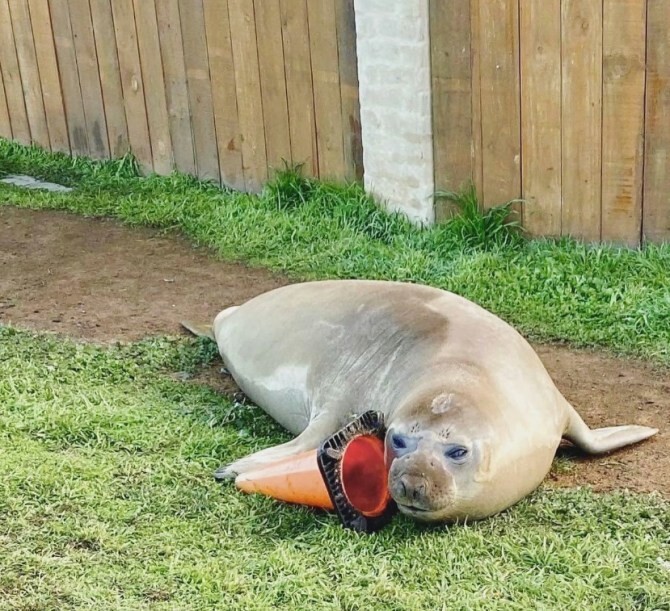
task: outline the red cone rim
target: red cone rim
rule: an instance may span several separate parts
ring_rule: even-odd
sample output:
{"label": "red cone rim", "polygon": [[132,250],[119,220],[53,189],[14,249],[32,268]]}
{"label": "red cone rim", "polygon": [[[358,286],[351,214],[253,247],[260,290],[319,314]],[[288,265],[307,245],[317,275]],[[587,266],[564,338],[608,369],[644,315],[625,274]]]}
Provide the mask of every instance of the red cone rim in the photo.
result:
{"label": "red cone rim", "polygon": [[343,489],[349,503],[364,516],[369,517],[379,516],[386,509],[389,499],[387,479],[387,471],[385,461],[384,442],[377,437],[369,435],[364,435],[356,438],[348,443],[343,453],[341,464],[341,479]]}

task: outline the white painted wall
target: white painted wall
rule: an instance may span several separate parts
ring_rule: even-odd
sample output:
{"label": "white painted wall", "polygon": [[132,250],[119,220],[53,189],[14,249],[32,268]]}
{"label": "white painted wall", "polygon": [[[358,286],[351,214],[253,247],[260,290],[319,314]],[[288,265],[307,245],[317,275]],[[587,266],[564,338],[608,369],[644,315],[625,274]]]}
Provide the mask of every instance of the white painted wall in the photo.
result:
{"label": "white painted wall", "polygon": [[415,222],[430,223],[434,220],[433,195],[434,189],[431,97],[430,50],[428,23],[428,0],[355,0],[360,107],[364,165],[364,187],[385,203],[390,210],[403,212]]}

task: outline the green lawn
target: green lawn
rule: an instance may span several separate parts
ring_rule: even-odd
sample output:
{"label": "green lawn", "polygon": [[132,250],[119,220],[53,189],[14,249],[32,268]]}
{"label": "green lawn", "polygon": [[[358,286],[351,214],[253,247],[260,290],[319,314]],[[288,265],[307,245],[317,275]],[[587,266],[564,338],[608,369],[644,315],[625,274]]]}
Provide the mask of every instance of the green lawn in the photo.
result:
{"label": "green lawn", "polygon": [[384,531],[368,537],[342,529],[336,516],[241,494],[231,486],[216,484],[210,474],[220,463],[284,438],[259,409],[232,405],[208,388],[177,381],[167,373],[192,371],[213,356],[212,346],[200,341],[157,340],[106,349],[0,327],[0,601],[2,609],[371,609],[621,609],[670,609],[670,506],[657,497],[618,495],[599,496],[583,490],[538,492],[498,518],[467,526],[426,528],[398,515]]}
{"label": "green lawn", "polygon": [[[213,481],[212,472],[220,464],[287,438],[258,408],[234,405],[208,388],[178,380],[216,357],[213,345],[205,340],[161,339],[104,348],[0,326],[0,609],[430,609],[535,609],[670,610],[670,504],[656,495],[595,494],[585,490],[540,490],[510,510],[486,522],[454,527],[422,527],[399,515],[381,532],[366,537],[343,529],[334,515],[245,495]],[[193,240],[210,246],[221,257],[247,260],[302,278],[341,277],[389,278],[425,282],[457,291],[498,313],[529,334],[646,357],[661,366],[670,364],[670,245],[637,251],[545,241],[523,242],[494,216],[467,214],[447,226],[422,231],[378,210],[357,186],[335,187],[284,174],[261,196],[227,193],[182,176],[138,178],[130,160],[102,164],[52,155],[0,141],[0,173],[26,172],[75,186],[71,194],[51,194],[0,186],[0,204],[65,209],[84,214],[115,216],[127,222],[181,230]]]}

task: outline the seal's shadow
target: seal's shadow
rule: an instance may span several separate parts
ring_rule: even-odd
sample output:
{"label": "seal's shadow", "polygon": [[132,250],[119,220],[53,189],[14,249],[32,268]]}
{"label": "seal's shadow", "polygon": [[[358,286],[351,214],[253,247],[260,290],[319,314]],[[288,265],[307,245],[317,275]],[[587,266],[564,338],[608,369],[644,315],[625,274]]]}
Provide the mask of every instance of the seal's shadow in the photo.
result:
{"label": "seal's shadow", "polygon": [[[424,534],[446,532],[457,525],[433,524],[422,524],[397,512],[384,527],[372,533],[363,533],[344,527],[335,512],[286,503],[267,498],[249,498],[245,500],[255,517],[247,522],[248,531],[254,535],[279,545],[284,542],[300,542],[306,544],[322,545],[324,536],[338,540],[367,541],[396,542],[405,540],[410,541]],[[234,484],[226,482],[222,486],[231,486]]]}
{"label": "seal's shadow", "polygon": [[556,452],[554,459],[554,466],[557,459],[563,459],[570,464],[575,466],[582,463],[596,462],[603,457],[598,455],[587,454],[572,443],[566,440],[562,440]]}

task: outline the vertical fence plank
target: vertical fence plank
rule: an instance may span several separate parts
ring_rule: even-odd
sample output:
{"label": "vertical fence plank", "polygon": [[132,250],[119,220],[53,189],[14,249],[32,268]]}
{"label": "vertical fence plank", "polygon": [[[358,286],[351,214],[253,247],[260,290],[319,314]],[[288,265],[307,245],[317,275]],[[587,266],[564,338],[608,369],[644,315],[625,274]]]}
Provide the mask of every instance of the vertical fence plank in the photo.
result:
{"label": "vertical fence plank", "polygon": [[253,0],[229,0],[229,13],[231,37],[236,78],[237,103],[241,133],[243,134],[242,147],[243,170],[246,190],[258,191],[267,178],[267,163],[263,120],[262,97],[260,85],[260,77]]}
{"label": "vertical fence plank", "polygon": [[284,160],[291,163],[287,93],[284,69],[284,58],[279,0],[254,0],[254,5],[257,33],[260,77],[267,160],[270,169],[281,169]]}
{"label": "vertical fence plank", "polygon": [[343,129],[343,137],[345,172],[345,178],[361,181],[363,177],[363,156],[360,115],[355,16],[353,0],[336,0],[337,20],[336,24],[338,43],[339,65]]}
{"label": "vertical fence plank", "polygon": [[318,153],[317,148],[311,61],[306,4],[305,0],[280,0],[288,106],[292,161],[296,164],[303,164],[304,173],[313,177],[318,174]]}
{"label": "vertical fence plank", "polygon": [[10,0],[9,5],[19,67],[23,93],[32,141],[44,147],[49,148],[50,144],[43,99],[41,83],[30,20],[29,8],[26,0]]}
{"label": "vertical fence plank", "polygon": [[319,176],[323,178],[336,178],[344,175],[344,154],[342,136],[342,117],[339,76],[339,63],[336,32],[333,27],[335,20],[334,0],[307,0],[308,20],[312,66],[318,154]]}
{"label": "vertical fence plank", "polygon": [[171,138],[175,164],[178,170],[192,175],[196,175],[196,165],[191,126],[186,74],[184,59],[183,44],[177,0],[161,0],[156,3],[156,7],[161,53],[164,75]]}
{"label": "vertical fence plank", "polygon": [[562,105],[562,183],[563,187],[562,222],[563,233],[592,241],[600,240],[601,226],[601,173],[602,85],[602,3],[589,0],[563,0],[562,7]]}
{"label": "vertical fence plank", "polygon": [[561,234],[561,27],[560,0],[521,0],[520,7],[521,120],[522,146],[522,195],[525,201],[524,214],[524,226],[530,233],[557,236]]}
{"label": "vertical fence plank", "polygon": [[223,184],[239,190],[244,189],[244,178],[242,168],[241,140],[235,86],[235,76],[230,35],[230,27],[227,1],[215,0],[204,0],[204,9],[208,54],[209,58],[214,115],[221,180]]}
{"label": "vertical fence plank", "polygon": [[481,66],[481,47],[482,41],[480,23],[480,4],[482,0],[471,0],[470,7],[471,62],[472,72],[472,145],[471,149],[473,168],[473,181],[475,189],[481,200],[483,191],[483,154],[482,131]]}
{"label": "vertical fence plank", "polygon": [[153,171],[153,163],[147,116],[147,110],[144,95],[144,85],[142,76],[132,0],[112,0],[112,5],[115,33],[117,44],[119,65],[129,139],[132,151],[144,171]]}
{"label": "vertical fence plank", "polygon": [[487,0],[479,2],[480,18],[480,67],[483,179],[482,195],[485,205],[489,206],[521,196],[520,159],[520,104],[519,85],[518,0]]}
{"label": "vertical fence plank", "polygon": [[10,139],[12,138],[11,124],[9,114],[4,86],[4,83],[1,69],[0,72],[0,137]]}
{"label": "vertical fence plank", "polygon": [[646,12],[646,0],[604,0],[603,11],[603,98],[602,157],[602,239],[634,246],[639,244],[641,235],[643,164]]}
{"label": "vertical fence plank", "polygon": [[123,94],[118,60],[118,56],[111,5],[109,0],[90,0],[91,15],[98,61],[100,83],[102,91],[110,152],[111,157],[119,158],[129,151],[129,139],[123,99]]}
{"label": "vertical fence plank", "polygon": [[154,171],[159,174],[169,174],[174,168],[165,84],[160,49],[159,36],[155,0],[134,0],[135,19],[139,49],[141,69],[144,86],[144,93],[147,115]]}
{"label": "vertical fence plank", "polygon": [[209,66],[202,0],[179,0],[180,14],[188,88],[195,156],[198,176],[203,179],[220,181],[215,127],[213,109]]}
{"label": "vertical fence plank", "polygon": [[31,144],[31,134],[21,81],[20,71],[16,52],[15,41],[13,33],[8,0],[0,0],[0,68],[2,72],[13,136],[14,139],[23,144]]}
{"label": "vertical fence plank", "polygon": [[28,0],[31,24],[40,79],[50,145],[52,150],[62,152],[69,152],[70,149],[63,96],[59,74],[52,24],[47,0]]}
{"label": "vertical fence plank", "polygon": [[646,135],[645,144],[644,198],[643,211],[643,235],[645,240],[656,241],[670,240],[670,44],[667,39],[670,28],[670,15],[667,0],[648,0],[647,37]]}
{"label": "vertical fence plank", "polygon": [[[435,185],[438,190],[446,189],[459,190],[473,179],[473,157],[472,142],[473,136],[472,95],[471,28],[470,0],[455,0],[448,2],[429,0],[432,89],[432,117],[433,124]],[[437,201],[435,213],[437,222],[451,216],[452,208],[448,202]]]}
{"label": "vertical fence plank", "polygon": [[87,155],[89,151],[85,117],[74,46],[67,0],[49,0],[50,12],[57,55],[58,68],[62,87],[71,152],[76,155]]}
{"label": "vertical fence plank", "polygon": [[89,155],[100,158],[109,158],[109,145],[97,56],[93,34],[93,29],[89,1],[69,0],[70,17],[84,110],[86,122]]}

